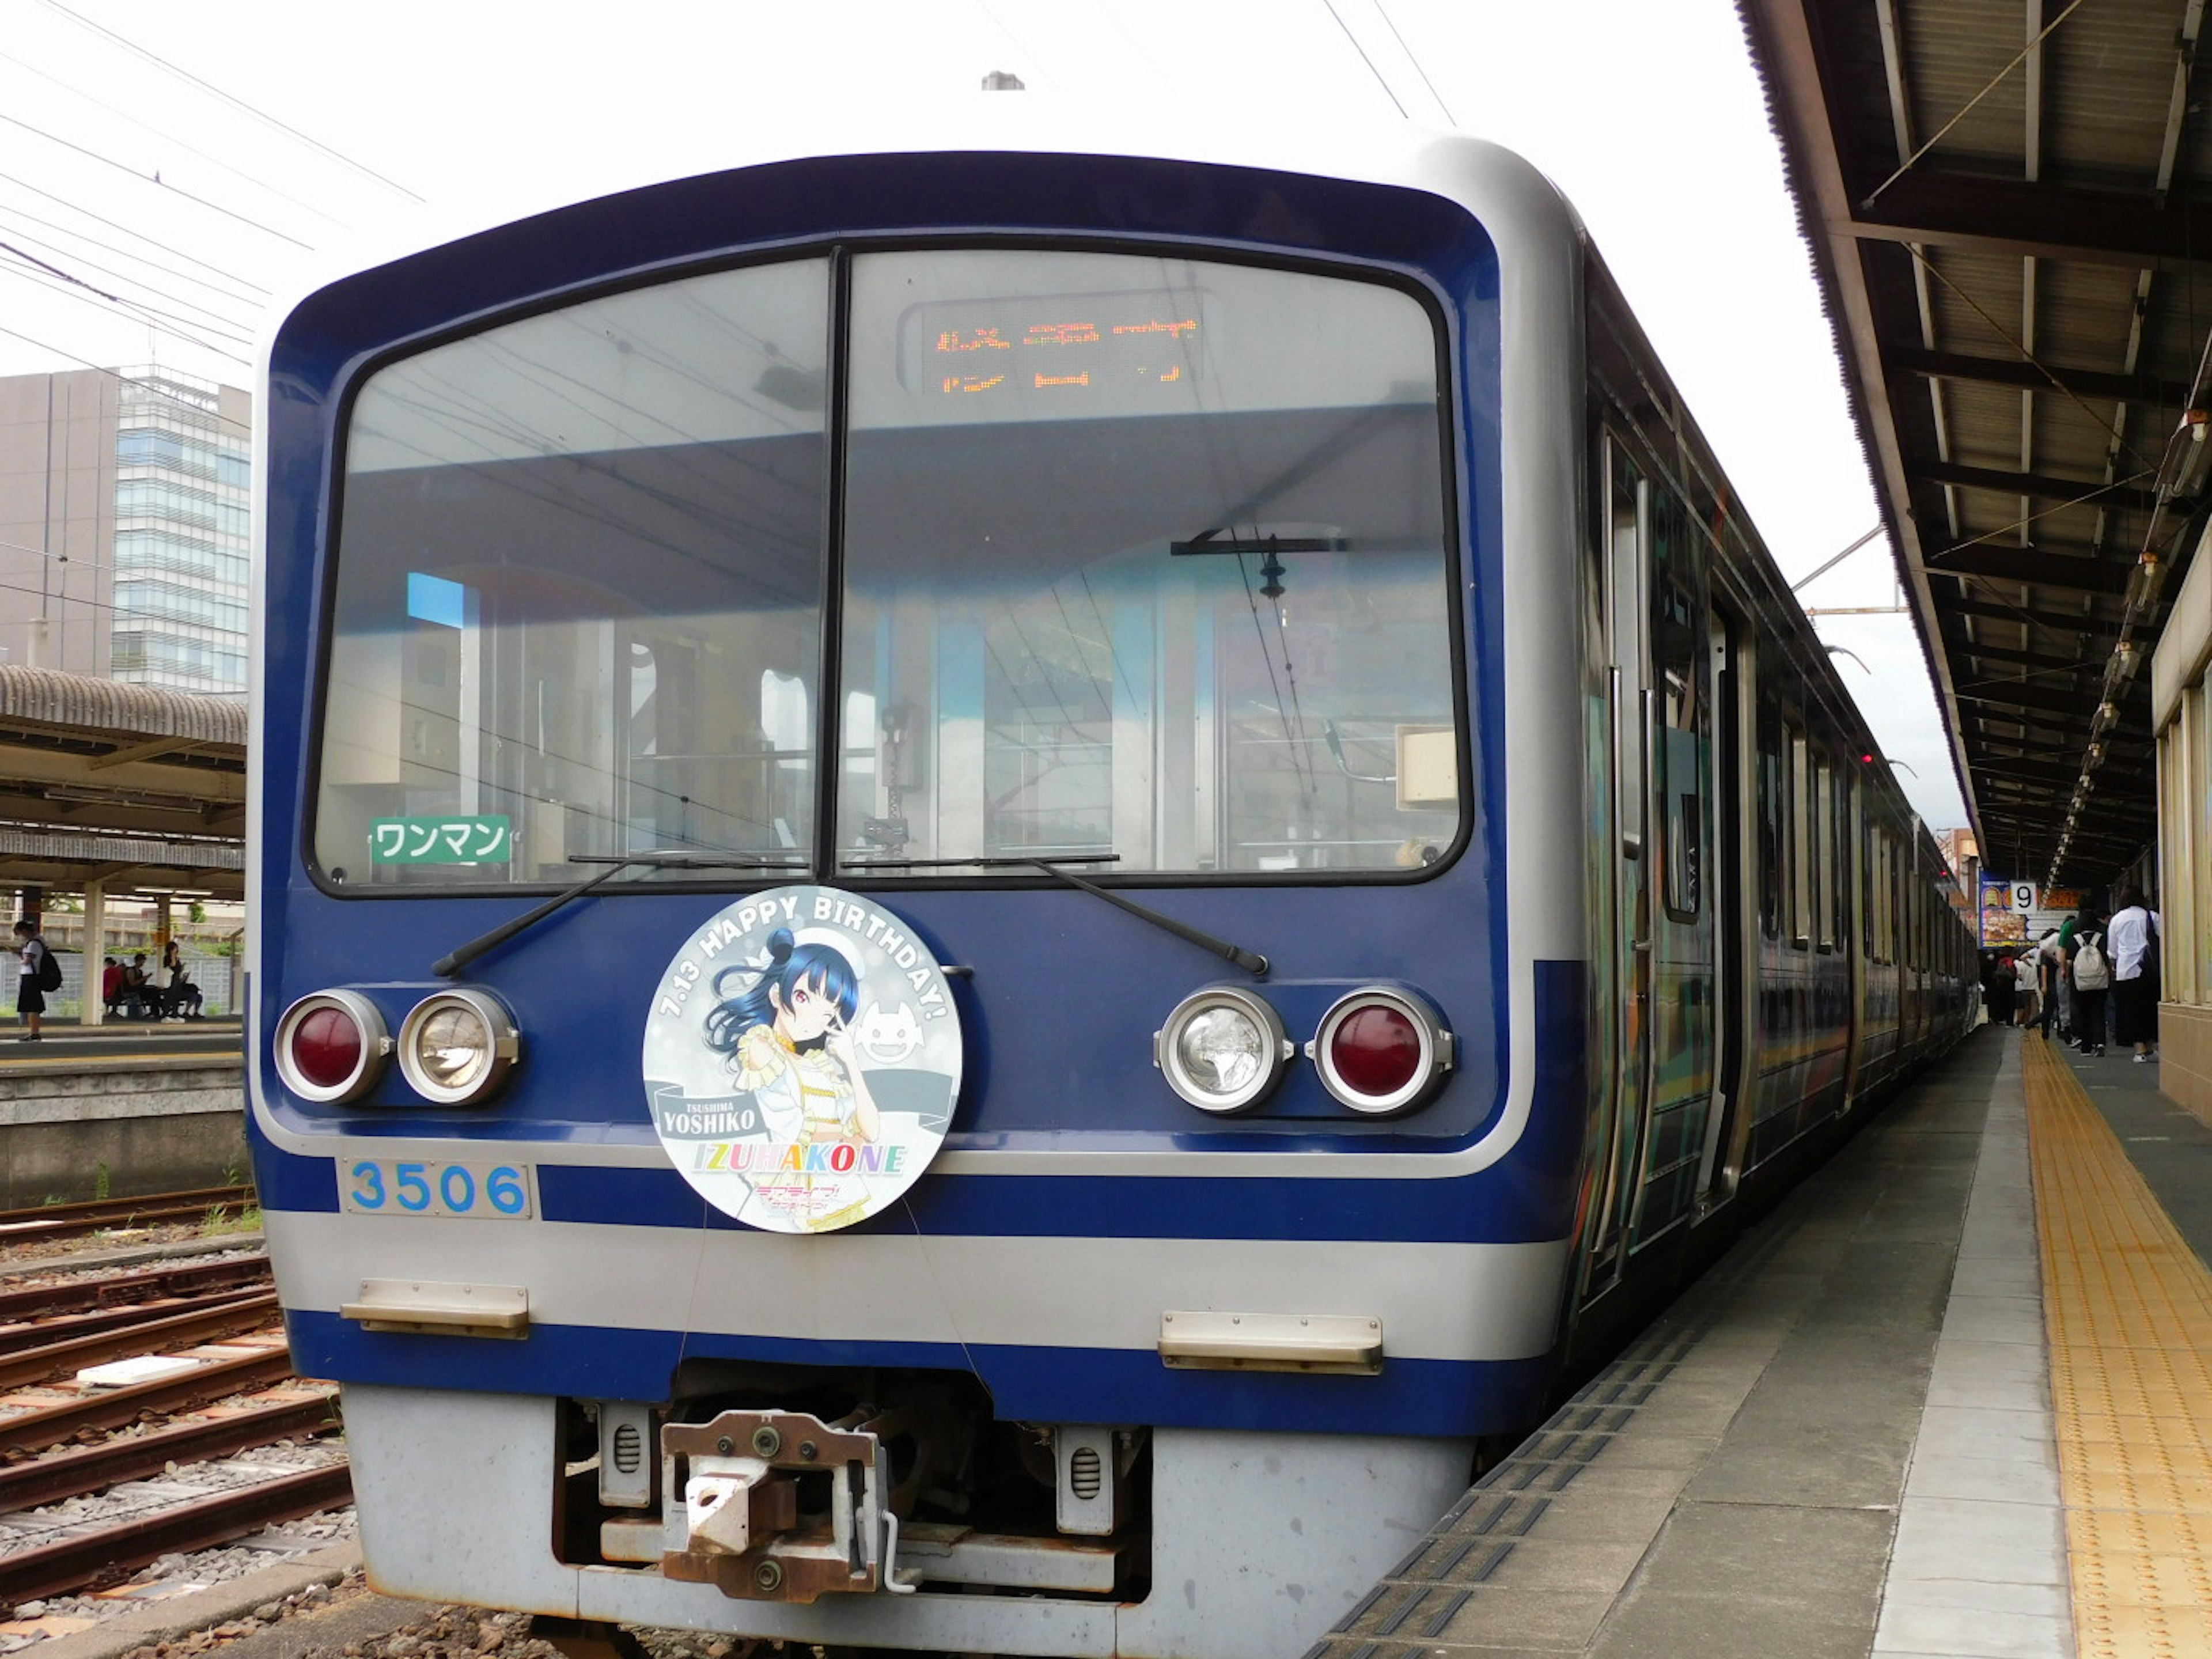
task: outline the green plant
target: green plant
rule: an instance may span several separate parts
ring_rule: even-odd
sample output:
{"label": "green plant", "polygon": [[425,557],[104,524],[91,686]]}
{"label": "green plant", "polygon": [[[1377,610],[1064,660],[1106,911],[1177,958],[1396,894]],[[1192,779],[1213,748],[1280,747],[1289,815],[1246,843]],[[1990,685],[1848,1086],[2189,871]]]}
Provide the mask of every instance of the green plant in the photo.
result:
{"label": "green plant", "polygon": [[94,1201],[106,1201],[111,1195],[111,1172],[108,1165],[104,1160],[96,1164],[93,1194]]}
{"label": "green plant", "polygon": [[210,1208],[201,1221],[198,1231],[201,1237],[207,1237],[240,1232],[256,1232],[261,1230],[261,1212],[258,1206],[249,1204],[241,1207],[234,1217],[227,1206],[216,1206]]}

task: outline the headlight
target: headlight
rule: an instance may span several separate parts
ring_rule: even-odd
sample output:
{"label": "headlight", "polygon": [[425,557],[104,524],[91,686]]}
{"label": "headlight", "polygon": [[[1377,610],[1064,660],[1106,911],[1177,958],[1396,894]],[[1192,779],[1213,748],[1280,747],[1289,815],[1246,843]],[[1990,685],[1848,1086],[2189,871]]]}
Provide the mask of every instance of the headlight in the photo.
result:
{"label": "headlight", "polygon": [[1343,997],[1328,1010],[1307,1051],[1331,1096],[1354,1111],[1379,1116],[1410,1109],[1430,1098],[1453,1063],[1453,1040],[1437,1011],[1421,998],[1389,988],[1365,988]]}
{"label": "headlight", "polygon": [[498,1088],[520,1055],[519,1030],[502,1004],[486,993],[465,988],[436,993],[416,1006],[404,1022],[398,1039],[398,1061],[408,1083],[426,1099],[441,1105],[467,1105],[485,1098]]}
{"label": "headlight", "polygon": [[381,1012],[367,998],[349,990],[319,992],[299,999],[281,1016],[274,1036],[274,1059],[280,1078],[289,1091],[302,1099],[319,1103],[346,1103],[368,1092],[381,1077],[392,1046]]}
{"label": "headlight", "polygon": [[1209,1113],[1230,1114],[1245,1110],[1263,1100],[1279,1081],[1295,1048],[1285,1037],[1279,1017],[1265,1000],[1236,988],[1215,988],[1198,992],[1178,1005],[1154,1039],[1154,1060],[1176,1093],[1189,1103]]}

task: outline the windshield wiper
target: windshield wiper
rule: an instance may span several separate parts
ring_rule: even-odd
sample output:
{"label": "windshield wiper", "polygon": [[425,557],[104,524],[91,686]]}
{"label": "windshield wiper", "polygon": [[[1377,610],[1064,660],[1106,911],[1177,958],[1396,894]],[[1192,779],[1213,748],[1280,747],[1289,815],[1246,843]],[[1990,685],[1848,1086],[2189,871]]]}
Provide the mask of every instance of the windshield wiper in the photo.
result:
{"label": "windshield wiper", "polygon": [[627,854],[574,855],[568,861],[574,864],[607,864],[611,867],[556,896],[533,909],[464,945],[435,963],[431,970],[435,976],[453,978],[474,960],[577,898],[602,885],[627,869],[639,866],[674,869],[805,869],[805,859],[773,860],[679,848],[650,850]]}
{"label": "windshield wiper", "polygon": [[1044,872],[1067,884],[1093,895],[1172,934],[1200,946],[1250,972],[1256,978],[1266,978],[1270,968],[1269,959],[1081,878],[1064,866],[1073,864],[1106,864],[1118,861],[1120,854],[1109,853],[1050,858],[985,856],[921,860],[877,858],[848,861],[844,867],[849,870],[883,868],[1032,868]]}

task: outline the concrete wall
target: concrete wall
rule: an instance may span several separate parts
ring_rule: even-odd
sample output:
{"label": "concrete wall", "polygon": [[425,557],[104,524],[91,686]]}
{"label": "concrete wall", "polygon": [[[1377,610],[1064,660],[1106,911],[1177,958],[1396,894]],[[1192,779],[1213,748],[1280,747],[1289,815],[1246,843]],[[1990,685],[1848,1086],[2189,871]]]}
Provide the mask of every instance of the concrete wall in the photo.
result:
{"label": "concrete wall", "polygon": [[210,1065],[202,1059],[181,1056],[172,1065],[88,1073],[64,1066],[0,1078],[0,1208],[29,1208],[50,1201],[76,1201],[94,1198],[104,1164],[109,1195],[125,1196],[226,1184],[251,1179],[245,1138],[242,1066]]}
{"label": "concrete wall", "polygon": [[58,374],[0,377],[0,541],[10,544],[0,549],[0,649],[9,662],[89,673],[106,672],[116,473],[115,440],[118,393],[113,376],[88,368]]}
{"label": "concrete wall", "polygon": [[2168,1003],[2160,1006],[2159,1019],[2160,1085],[2162,1092],[2202,1120],[2212,1124],[2212,1009]]}

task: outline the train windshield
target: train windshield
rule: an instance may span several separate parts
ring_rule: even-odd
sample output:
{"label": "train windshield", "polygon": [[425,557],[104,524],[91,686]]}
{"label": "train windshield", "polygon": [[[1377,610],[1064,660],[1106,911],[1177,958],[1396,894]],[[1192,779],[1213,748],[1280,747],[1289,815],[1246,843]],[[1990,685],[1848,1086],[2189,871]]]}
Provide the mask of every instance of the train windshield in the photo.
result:
{"label": "train windshield", "polygon": [[[602,297],[441,345],[377,371],[355,399],[347,439],[313,836],[315,861],[332,882],[410,889],[567,880],[577,857],[688,848],[805,871],[830,842],[835,869],[974,880],[968,860],[1093,857],[1111,874],[1387,871],[1432,858],[1459,829],[1450,562],[1434,322],[1413,296],[1372,281],[1158,256],[992,249],[871,252],[852,259],[848,313],[833,331],[831,265],[820,258],[748,267]],[[832,384],[843,389],[842,454],[832,456]],[[824,641],[835,641],[836,690],[824,708]]]}

